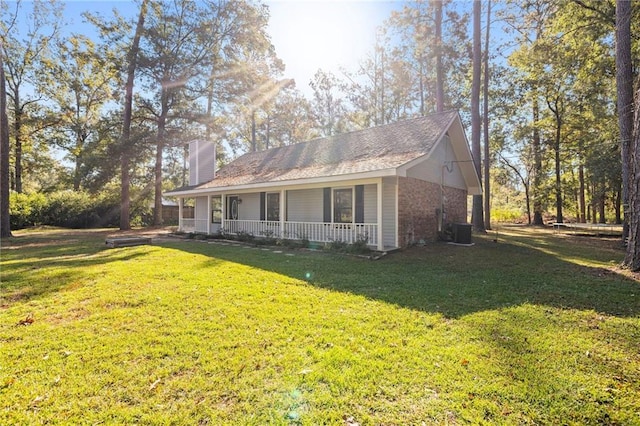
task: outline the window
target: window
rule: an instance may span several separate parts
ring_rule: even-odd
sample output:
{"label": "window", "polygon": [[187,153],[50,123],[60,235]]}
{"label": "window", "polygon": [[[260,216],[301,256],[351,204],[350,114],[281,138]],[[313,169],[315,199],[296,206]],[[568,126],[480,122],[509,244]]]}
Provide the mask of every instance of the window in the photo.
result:
{"label": "window", "polygon": [[334,223],[353,223],[353,202],[352,191],[351,187],[346,189],[334,189]]}
{"label": "window", "polygon": [[280,221],[280,193],[266,193],[266,220],[271,221]]}
{"label": "window", "polygon": [[216,224],[220,224],[222,221],[222,197],[220,196],[215,196],[211,198],[211,207],[212,217],[211,219],[212,223]]}

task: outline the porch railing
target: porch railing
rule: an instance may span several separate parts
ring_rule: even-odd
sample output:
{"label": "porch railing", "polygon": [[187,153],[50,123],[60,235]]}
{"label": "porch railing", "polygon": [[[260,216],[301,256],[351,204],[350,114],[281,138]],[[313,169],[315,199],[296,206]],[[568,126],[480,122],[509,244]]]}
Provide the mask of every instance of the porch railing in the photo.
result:
{"label": "porch railing", "polygon": [[207,225],[207,219],[196,219],[190,218],[188,219],[184,218],[180,220],[180,230],[184,232],[188,232],[207,233],[208,230]]}
{"label": "porch railing", "polygon": [[268,237],[282,238],[300,240],[305,239],[310,241],[319,242],[341,241],[350,244],[363,239],[367,239],[367,244],[375,246],[378,244],[377,237],[378,224],[372,223],[364,223],[350,224],[315,222],[284,222],[281,230],[281,223],[276,221],[234,220],[225,220],[224,225],[224,231],[231,234],[237,234],[243,232],[259,237],[263,236]]}

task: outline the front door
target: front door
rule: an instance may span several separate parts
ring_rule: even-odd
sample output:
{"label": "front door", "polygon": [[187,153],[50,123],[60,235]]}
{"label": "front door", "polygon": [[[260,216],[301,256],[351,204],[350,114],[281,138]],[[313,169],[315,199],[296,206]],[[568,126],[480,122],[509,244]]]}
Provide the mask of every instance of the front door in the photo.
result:
{"label": "front door", "polygon": [[228,211],[227,214],[227,219],[234,220],[238,220],[239,198],[238,196],[229,196],[227,200]]}

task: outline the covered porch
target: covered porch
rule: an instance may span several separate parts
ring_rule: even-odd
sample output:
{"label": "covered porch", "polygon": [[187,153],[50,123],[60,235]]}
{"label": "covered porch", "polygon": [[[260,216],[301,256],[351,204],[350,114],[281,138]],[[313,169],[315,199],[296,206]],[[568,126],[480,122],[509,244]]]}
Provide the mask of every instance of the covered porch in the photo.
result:
{"label": "covered porch", "polygon": [[[321,242],[341,241],[350,244],[360,240],[366,240],[369,246],[379,247],[377,235],[378,227],[377,223],[369,224],[347,224],[300,222],[292,222],[286,221],[282,223],[270,221],[242,220],[225,220],[225,227],[218,227],[218,232],[234,235],[245,233],[258,237],[264,237]],[[207,225],[206,221],[199,221],[195,219],[183,219],[180,228],[181,232],[190,232],[210,234],[214,233],[206,229]]]}
{"label": "covered porch", "polygon": [[395,230],[395,212],[388,211],[390,206],[395,206],[395,200],[385,200],[384,190],[386,186],[387,197],[395,195],[395,186],[390,183],[384,184],[382,178],[371,182],[356,182],[335,187],[269,188],[259,192],[238,191],[214,193],[189,197],[179,197],[179,231],[207,234],[221,233],[231,235],[249,234],[257,237],[299,240],[323,243],[337,241],[349,244],[366,241],[367,246],[380,250],[396,247]]}

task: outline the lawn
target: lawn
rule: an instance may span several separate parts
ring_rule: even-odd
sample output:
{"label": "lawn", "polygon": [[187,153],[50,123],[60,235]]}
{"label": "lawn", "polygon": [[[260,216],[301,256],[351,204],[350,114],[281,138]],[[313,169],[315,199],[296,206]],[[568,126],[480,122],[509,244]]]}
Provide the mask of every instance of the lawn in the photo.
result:
{"label": "lawn", "polygon": [[267,249],[190,240],[164,239],[149,246],[107,249],[103,245],[108,231],[35,230],[15,232],[15,237],[2,242],[0,316],[0,424],[305,424],[367,425],[424,424],[640,424],[640,286],[637,278],[616,269],[624,254],[615,240],[579,237],[523,227],[509,227],[485,236],[474,236],[475,246],[463,247],[437,243],[392,254],[375,261],[330,253]]}

